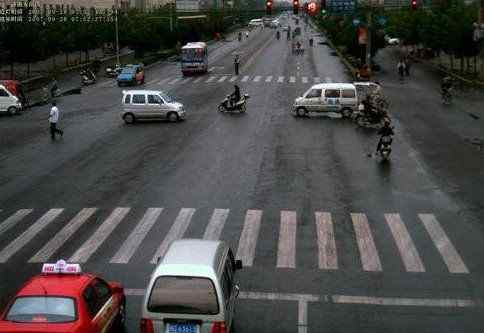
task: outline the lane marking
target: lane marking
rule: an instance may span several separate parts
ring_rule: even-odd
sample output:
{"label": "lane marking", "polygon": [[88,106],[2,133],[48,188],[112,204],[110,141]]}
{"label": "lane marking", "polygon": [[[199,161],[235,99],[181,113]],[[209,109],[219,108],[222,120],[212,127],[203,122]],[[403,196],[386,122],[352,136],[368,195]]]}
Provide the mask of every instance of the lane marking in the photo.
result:
{"label": "lane marking", "polygon": [[308,309],[307,311],[308,303],[305,301],[298,301],[298,333],[306,333],[307,331],[307,315]]}
{"label": "lane marking", "polygon": [[273,76],[269,76],[265,79],[265,83],[266,82],[268,83],[272,81]]}
{"label": "lane marking", "polygon": [[48,261],[52,256],[64,243],[70,239],[73,235],[97,210],[97,208],[84,208],[67,224],[28,261],[31,263],[40,263]]}
{"label": "lane marking", "polygon": [[244,225],[239,241],[237,253],[235,258],[242,260],[243,266],[251,267],[253,263],[257,241],[258,236],[260,228],[262,214],[262,210],[248,210],[246,214]]}
{"label": "lane marking", "polygon": [[89,239],[80,247],[68,261],[71,262],[85,263],[91,256],[102,244],[114,230],[129,212],[131,208],[117,207],[110,215],[101,225]]}
{"label": "lane marking", "polygon": [[12,215],[3,221],[0,225],[0,235],[4,233],[19,222],[33,211],[33,209],[20,209]]}
{"label": "lane marking", "polygon": [[465,264],[450,240],[449,239],[434,215],[432,214],[419,214],[418,216],[424,225],[431,238],[442,257],[450,273],[469,273],[469,271]]}
{"label": "lane marking", "polygon": [[231,82],[235,82],[238,78],[238,76],[234,76],[228,81]]}
{"label": "lane marking", "polygon": [[385,214],[385,218],[388,225],[390,229],[397,246],[407,272],[425,272],[425,269],[414,243],[411,238],[406,227],[399,214]]}
{"label": "lane marking", "polygon": [[156,83],[157,81],[158,83],[158,79],[156,79],[146,82],[147,85],[151,85]]}
{"label": "lane marking", "polygon": [[174,79],[169,82],[168,84],[172,85],[176,83],[182,79],[179,77],[178,77]]}
{"label": "lane marking", "polygon": [[168,78],[162,79],[157,82],[158,85],[161,85],[166,83],[173,78],[169,77]]}
{"label": "lane marking", "polygon": [[277,83],[283,83],[284,82],[284,78],[286,77],[283,76],[279,76],[278,81],[277,79]]}
{"label": "lane marking", "polygon": [[319,77],[314,77],[314,83],[320,83],[321,81]]}
{"label": "lane marking", "polygon": [[249,75],[248,77],[247,75],[243,77],[241,81],[242,82],[247,82],[249,79]]}
{"label": "lane marking", "polygon": [[227,76],[223,76],[216,82],[219,82],[220,83],[225,81],[228,77]]}
{"label": "lane marking", "polygon": [[291,76],[289,82],[291,83],[295,83],[296,82],[296,78],[293,76]]}
{"label": "lane marking", "polygon": [[205,78],[202,76],[201,76],[197,78],[191,83],[198,83],[203,79]]}
{"label": "lane marking", "polygon": [[205,82],[205,83],[209,83],[213,81],[218,77],[216,76],[210,76]]}
{"label": "lane marking", "polygon": [[184,84],[188,83],[193,79],[190,77],[183,77],[181,81],[182,84]]}
{"label": "lane marking", "polygon": [[259,82],[261,80],[262,76],[255,76],[253,80],[253,82]]}
{"label": "lane marking", "polygon": [[331,298],[334,303],[351,304],[381,305],[384,306],[411,306],[434,307],[470,307],[478,305],[474,300],[466,299],[443,299],[421,298],[409,298],[387,297],[350,296],[344,295],[333,295]]}
{"label": "lane marking", "polygon": [[302,76],[302,83],[308,83],[308,78],[304,76],[303,78]]}
{"label": "lane marking", "polygon": [[376,248],[371,232],[368,221],[365,214],[358,213],[351,213],[351,218],[353,223],[361,260],[364,271],[382,271],[381,263]]}
{"label": "lane marking", "polygon": [[214,209],[214,211],[207,227],[204,234],[203,239],[210,240],[219,240],[222,231],[229,213],[229,209]]}
{"label": "lane marking", "polygon": [[124,264],[128,263],[146,236],[158,219],[164,208],[148,208],[146,212],[135,228],[124,242],[109,262],[112,263]]}
{"label": "lane marking", "polygon": [[296,248],[297,215],[295,211],[281,211],[280,216],[280,228],[278,245],[277,260],[277,268],[295,268]]}
{"label": "lane marking", "polygon": [[192,208],[182,208],[179,213],[168,233],[165,237],[162,243],[156,252],[151,261],[152,264],[156,264],[158,258],[163,256],[171,243],[174,241],[182,238],[189,225],[194,214],[196,210]]}
{"label": "lane marking", "polygon": [[48,225],[59,215],[62,213],[63,209],[55,208],[48,211],[41,217],[23,233],[4,248],[0,253],[0,263],[4,263],[6,262],[23,247],[28,243],[44,229]]}
{"label": "lane marking", "polygon": [[324,212],[315,212],[316,223],[319,254],[318,258],[319,268],[322,269],[338,269],[337,255],[335,241],[332,218],[330,213]]}

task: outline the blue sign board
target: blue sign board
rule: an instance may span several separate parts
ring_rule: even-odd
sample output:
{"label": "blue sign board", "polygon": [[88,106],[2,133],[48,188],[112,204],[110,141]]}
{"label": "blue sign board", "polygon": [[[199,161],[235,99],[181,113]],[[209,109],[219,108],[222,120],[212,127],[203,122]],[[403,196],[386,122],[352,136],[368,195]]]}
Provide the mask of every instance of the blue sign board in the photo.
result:
{"label": "blue sign board", "polygon": [[327,3],[327,9],[331,12],[336,13],[340,13],[344,14],[348,13],[352,13],[355,11],[356,5],[356,1],[354,0],[329,0]]}

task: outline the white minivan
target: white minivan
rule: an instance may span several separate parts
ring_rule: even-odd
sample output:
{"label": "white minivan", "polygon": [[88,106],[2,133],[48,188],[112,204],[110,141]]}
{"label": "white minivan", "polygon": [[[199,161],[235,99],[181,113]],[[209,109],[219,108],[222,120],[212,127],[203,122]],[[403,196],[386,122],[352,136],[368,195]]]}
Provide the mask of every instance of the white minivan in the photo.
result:
{"label": "white minivan", "polygon": [[0,86],[0,113],[7,113],[11,115],[15,115],[16,114],[20,111],[22,110],[22,104],[18,97],[17,97],[10,92],[5,86],[1,85]]}
{"label": "white minivan", "polygon": [[292,110],[293,113],[298,116],[305,116],[312,112],[333,112],[340,113],[346,117],[351,115],[351,113],[358,110],[358,98],[356,86],[350,83],[322,83],[314,85],[300,97],[296,98]]}
{"label": "white minivan", "polygon": [[183,239],[172,242],[164,254],[159,260],[148,284],[142,305],[140,324],[140,333],[159,332],[188,333],[231,333],[235,311],[235,305],[239,292],[236,273],[242,266],[242,261],[234,259],[232,251],[224,242],[198,239]]}

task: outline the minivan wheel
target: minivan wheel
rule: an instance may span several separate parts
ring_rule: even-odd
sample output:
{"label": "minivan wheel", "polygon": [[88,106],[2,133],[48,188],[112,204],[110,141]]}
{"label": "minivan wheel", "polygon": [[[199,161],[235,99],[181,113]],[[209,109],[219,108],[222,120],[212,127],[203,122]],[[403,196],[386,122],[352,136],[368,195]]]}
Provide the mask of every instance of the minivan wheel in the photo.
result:
{"label": "minivan wheel", "polygon": [[305,108],[301,107],[297,109],[296,112],[297,116],[302,117],[306,116],[307,114],[307,110]]}
{"label": "minivan wheel", "polygon": [[124,115],[123,118],[126,124],[133,124],[136,120],[133,114],[132,113],[128,113]]}
{"label": "minivan wheel", "polygon": [[352,110],[348,108],[345,108],[341,110],[341,115],[342,113],[343,118],[347,118],[351,117],[352,111]]}
{"label": "minivan wheel", "polygon": [[7,111],[8,111],[8,114],[12,116],[16,114],[17,114],[17,108],[13,106],[11,107],[9,107]]}
{"label": "minivan wheel", "polygon": [[170,112],[168,115],[168,120],[171,122],[177,122],[179,119],[179,117],[177,113],[175,112]]}

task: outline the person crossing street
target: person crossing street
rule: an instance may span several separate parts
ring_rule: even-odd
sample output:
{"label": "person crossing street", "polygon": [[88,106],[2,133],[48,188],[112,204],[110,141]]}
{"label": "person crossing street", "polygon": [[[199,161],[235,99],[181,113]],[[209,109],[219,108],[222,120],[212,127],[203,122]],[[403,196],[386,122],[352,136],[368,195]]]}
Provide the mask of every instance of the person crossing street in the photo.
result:
{"label": "person crossing street", "polygon": [[240,60],[239,55],[236,55],[234,59],[234,63],[235,75],[239,75],[239,68]]}
{"label": "person crossing street", "polygon": [[57,128],[57,124],[59,120],[59,110],[56,105],[55,101],[52,102],[52,107],[50,111],[49,119],[50,127],[50,131],[52,140],[55,140],[55,134],[60,134],[62,138],[64,131]]}

